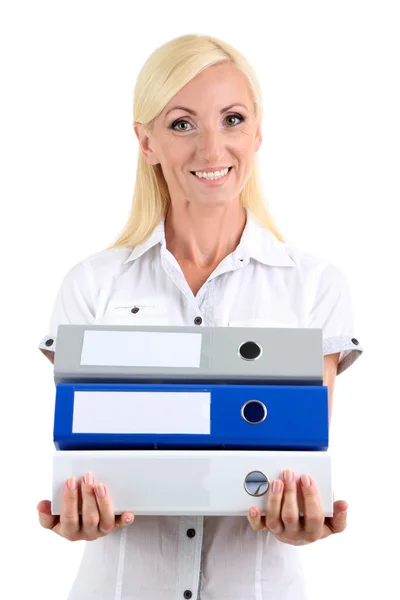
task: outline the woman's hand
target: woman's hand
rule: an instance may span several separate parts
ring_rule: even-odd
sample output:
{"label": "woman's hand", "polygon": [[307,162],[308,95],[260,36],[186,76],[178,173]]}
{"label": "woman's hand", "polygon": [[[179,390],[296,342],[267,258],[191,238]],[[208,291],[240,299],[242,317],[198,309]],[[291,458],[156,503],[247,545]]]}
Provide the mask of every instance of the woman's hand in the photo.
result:
{"label": "woman's hand", "polygon": [[[51,504],[49,500],[42,500],[37,506],[40,524],[46,529],[50,529],[61,536],[71,541],[85,540],[92,541],[107,534],[120,527],[130,525],[134,519],[133,513],[125,512],[119,516],[114,515],[109,495],[105,485],[96,483],[93,474],[88,473],[83,477],[80,487],[75,477],[70,477],[65,483],[62,494],[62,501],[61,516],[51,515]],[[77,510],[81,506],[81,516]]]}
{"label": "woman's hand", "polygon": [[248,519],[252,528],[256,531],[266,529],[282,542],[294,545],[304,545],[327,537],[332,534],[341,532],[347,527],[347,503],[341,500],[334,502],[334,517],[325,518],[320,501],[319,495],[314,481],[308,475],[302,475],[299,480],[299,484],[304,501],[304,517],[299,517],[299,511],[297,499],[297,486],[295,474],[289,470],[285,470],[282,476],[282,480],[274,480],[271,485],[266,511],[266,516],[262,517],[259,510],[255,507],[251,507],[248,514]]}

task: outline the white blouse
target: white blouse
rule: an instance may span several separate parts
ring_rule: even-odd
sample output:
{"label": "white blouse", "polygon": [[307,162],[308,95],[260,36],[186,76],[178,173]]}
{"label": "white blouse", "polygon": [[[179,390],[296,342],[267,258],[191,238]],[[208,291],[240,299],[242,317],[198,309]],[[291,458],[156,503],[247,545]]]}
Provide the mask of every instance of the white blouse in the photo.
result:
{"label": "white blouse", "polygon": [[[350,366],[364,351],[354,336],[351,300],[347,281],[343,273],[333,264],[280,242],[248,213],[247,223],[238,247],[221,262],[195,297],[190,289],[176,260],[166,248],[163,219],[146,242],[135,248],[121,248],[101,251],[84,259],[69,270],[59,289],[51,317],[49,333],[38,346],[43,350],[55,350],[58,324],[88,324],[242,326],[306,327],[323,328],[324,354],[340,352],[338,375]],[[307,595],[297,547],[282,543],[266,531],[254,532],[245,517],[160,516],[136,516],[133,524],[94,541],[86,543],[82,561],[68,600],[181,600],[187,598],[207,600],[304,600]]]}

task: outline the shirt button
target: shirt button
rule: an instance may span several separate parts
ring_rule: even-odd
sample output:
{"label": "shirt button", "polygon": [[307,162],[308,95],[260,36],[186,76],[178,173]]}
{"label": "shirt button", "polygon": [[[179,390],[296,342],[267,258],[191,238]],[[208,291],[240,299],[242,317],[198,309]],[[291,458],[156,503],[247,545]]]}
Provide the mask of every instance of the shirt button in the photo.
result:
{"label": "shirt button", "polygon": [[193,538],[196,534],[195,529],[191,528],[187,530],[187,535],[189,538]]}
{"label": "shirt button", "polygon": [[49,347],[53,345],[54,340],[52,339],[48,339],[45,343],[46,346]]}
{"label": "shirt button", "polygon": [[353,339],[351,340],[354,345],[359,345],[359,341],[355,338],[351,338]]}
{"label": "shirt button", "polygon": [[202,321],[202,318],[199,316],[197,316],[194,320],[194,324],[197,325],[201,325]]}
{"label": "shirt button", "polygon": [[139,312],[140,308],[139,310],[139,307],[135,306],[131,309],[131,313],[135,314]]}
{"label": "shirt button", "polygon": [[188,599],[192,598],[192,592],[189,590],[185,590],[185,591],[183,595],[185,599]]}

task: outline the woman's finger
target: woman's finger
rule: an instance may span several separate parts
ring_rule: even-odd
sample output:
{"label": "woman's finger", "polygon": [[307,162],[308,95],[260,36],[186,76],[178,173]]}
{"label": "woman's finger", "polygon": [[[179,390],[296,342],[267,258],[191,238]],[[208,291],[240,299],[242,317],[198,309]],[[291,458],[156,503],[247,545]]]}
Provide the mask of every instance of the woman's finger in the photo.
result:
{"label": "woman's finger", "polygon": [[95,486],[96,501],[98,506],[99,518],[98,529],[104,534],[106,534],[113,530],[115,525],[115,519],[112,507],[111,500],[108,490],[105,484],[101,483],[97,483]]}
{"label": "woman's finger", "polygon": [[71,476],[65,483],[62,493],[62,500],[60,520],[60,534],[70,540],[79,540],[80,523],[78,511],[78,483],[75,477]]}
{"label": "woman's finger", "polygon": [[287,536],[293,539],[297,537],[301,529],[298,504],[297,499],[297,486],[295,474],[289,468],[283,472],[283,479],[284,487],[281,517]]}
{"label": "woman's finger", "polygon": [[100,517],[98,507],[94,490],[95,480],[93,473],[89,472],[82,477],[81,487],[82,507],[82,532],[85,540],[95,540],[98,536],[98,528]]}
{"label": "woman's finger", "polygon": [[304,539],[308,542],[313,542],[319,540],[322,535],[324,520],[324,514],[318,492],[314,481],[307,475],[302,475],[299,481],[301,490],[304,500],[304,518],[303,533]]}
{"label": "woman's finger", "polygon": [[59,522],[59,515],[51,515],[51,502],[48,500],[42,500],[37,506],[39,521],[41,526],[47,529],[53,529]]}
{"label": "woman's finger", "polygon": [[254,531],[258,531],[262,530],[266,528],[263,517],[262,518],[261,512],[257,507],[253,506],[249,509],[247,517],[249,522],[251,526]]}
{"label": "woman's finger", "polygon": [[132,524],[134,520],[134,514],[130,512],[125,512],[115,517],[115,528],[127,526]]}
{"label": "woman's finger", "polygon": [[323,538],[335,533],[339,533],[345,530],[347,525],[347,513],[348,505],[346,501],[339,500],[334,502],[334,512],[333,517],[325,518],[324,523],[322,537]]}
{"label": "woman's finger", "polygon": [[284,526],[281,518],[281,514],[283,495],[284,485],[281,480],[274,480],[271,485],[266,510],[265,524],[270,532],[276,535],[278,535],[283,532]]}

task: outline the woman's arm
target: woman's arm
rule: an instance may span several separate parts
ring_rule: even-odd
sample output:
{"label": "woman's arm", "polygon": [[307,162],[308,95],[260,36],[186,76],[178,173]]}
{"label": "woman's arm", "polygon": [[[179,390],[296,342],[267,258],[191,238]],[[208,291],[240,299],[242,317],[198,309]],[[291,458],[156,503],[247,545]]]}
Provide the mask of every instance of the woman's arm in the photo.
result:
{"label": "woman's arm", "polygon": [[329,418],[329,424],[331,423],[331,419],[333,406],[333,395],[335,379],[336,379],[337,369],[340,353],[325,355],[324,358],[324,364],[323,385],[328,387]]}
{"label": "woman's arm", "polygon": [[54,358],[55,354],[54,351],[44,350],[46,349],[40,348],[41,352],[49,359],[52,364],[54,364]]}

